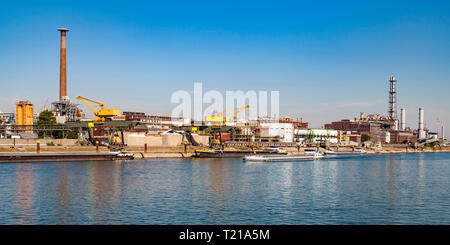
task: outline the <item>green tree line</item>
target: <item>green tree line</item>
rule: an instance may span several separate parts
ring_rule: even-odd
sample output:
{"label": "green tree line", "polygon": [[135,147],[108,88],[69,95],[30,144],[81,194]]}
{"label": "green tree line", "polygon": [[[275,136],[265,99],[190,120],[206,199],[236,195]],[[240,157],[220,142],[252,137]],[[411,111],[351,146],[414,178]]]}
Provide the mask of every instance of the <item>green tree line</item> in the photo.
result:
{"label": "green tree line", "polygon": [[[79,138],[77,132],[73,131],[64,131],[54,130],[52,131],[39,131],[38,134],[39,138],[51,138],[60,139],[62,138],[75,139]],[[45,110],[40,113],[38,118],[37,125],[58,125],[56,122],[56,118],[53,113],[54,112],[47,110]]]}

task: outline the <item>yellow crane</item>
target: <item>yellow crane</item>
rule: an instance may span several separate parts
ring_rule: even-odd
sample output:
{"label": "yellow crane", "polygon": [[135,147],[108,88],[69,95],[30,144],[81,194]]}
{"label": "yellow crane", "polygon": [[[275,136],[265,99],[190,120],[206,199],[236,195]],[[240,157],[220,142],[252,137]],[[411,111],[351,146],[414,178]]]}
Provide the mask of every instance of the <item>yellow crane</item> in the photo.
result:
{"label": "yellow crane", "polygon": [[237,109],[233,115],[227,118],[226,116],[225,118],[226,111],[222,112],[219,113],[215,115],[207,116],[205,119],[206,122],[212,122],[213,124],[213,126],[218,126],[216,125],[220,124],[224,126],[227,124],[225,123],[229,121],[233,118],[238,114],[246,109],[250,107],[250,105],[247,105],[239,109]]}
{"label": "yellow crane", "polygon": [[[76,98],[82,101],[88,108],[92,110],[96,117],[93,122],[103,122],[107,120],[110,120],[110,117],[116,116],[120,115],[120,110],[116,109],[108,109],[104,108],[105,104],[88,98],[81,96],[77,96]],[[86,101],[97,104],[100,108],[101,109],[96,110]]]}

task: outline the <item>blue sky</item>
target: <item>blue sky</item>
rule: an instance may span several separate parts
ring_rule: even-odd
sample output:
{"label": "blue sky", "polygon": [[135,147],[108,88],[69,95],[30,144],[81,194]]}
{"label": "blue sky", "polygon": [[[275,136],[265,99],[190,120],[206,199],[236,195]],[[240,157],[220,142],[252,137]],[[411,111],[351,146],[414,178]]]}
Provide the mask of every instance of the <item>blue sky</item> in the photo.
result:
{"label": "blue sky", "polygon": [[407,126],[417,128],[418,107],[425,107],[426,126],[435,131],[437,119],[450,130],[449,92],[450,88],[450,1],[323,1],[316,3],[297,1],[172,1],[157,2],[145,1],[2,1],[0,12],[0,80],[1,88],[0,111],[12,111],[16,100],[30,99],[38,111],[47,100],[54,101],[58,98],[59,70],[59,38],[58,27],[68,27],[67,56],[68,94],[72,99],[79,94],[103,101],[109,106],[121,109],[168,115],[176,105],[170,103],[170,95],[178,89],[193,91],[193,82],[202,82],[205,90],[272,90],[280,91],[280,110],[282,115],[301,118],[316,127],[335,120],[357,117],[360,112],[387,114],[388,77],[395,74],[398,81],[398,108],[405,107],[407,111]]}

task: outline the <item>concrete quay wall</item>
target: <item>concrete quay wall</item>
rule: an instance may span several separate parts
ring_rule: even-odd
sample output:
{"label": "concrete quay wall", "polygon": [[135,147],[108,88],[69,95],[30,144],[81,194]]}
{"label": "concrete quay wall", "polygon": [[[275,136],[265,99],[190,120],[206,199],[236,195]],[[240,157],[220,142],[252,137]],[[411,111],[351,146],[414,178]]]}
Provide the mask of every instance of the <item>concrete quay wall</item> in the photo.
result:
{"label": "concrete quay wall", "polygon": [[78,140],[77,139],[17,139],[5,138],[1,138],[0,141],[0,146],[19,146],[36,145],[36,142],[39,140],[41,146],[46,146],[47,143],[49,143],[53,142],[54,146],[55,145],[69,146],[76,145]]}

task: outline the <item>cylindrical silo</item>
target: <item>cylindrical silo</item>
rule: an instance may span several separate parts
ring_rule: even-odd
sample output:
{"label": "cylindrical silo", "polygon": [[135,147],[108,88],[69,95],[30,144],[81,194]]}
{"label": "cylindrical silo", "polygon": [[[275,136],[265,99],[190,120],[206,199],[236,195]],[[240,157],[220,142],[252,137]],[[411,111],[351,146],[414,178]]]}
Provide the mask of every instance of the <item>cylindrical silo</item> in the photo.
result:
{"label": "cylindrical silo", "polygon": [[419,139],[423,139],[427,136],[425,136],[424,125],[424,110],[423,108],[419,108],[419,122],[418,127],[419,125],[418,132],[418,137]]}
{"label": "cylindrical silo", "polygon": [[401,110],[400,128],[401,130],[405,130],[406,128],[406,110],[407,109],[403,108]]}

